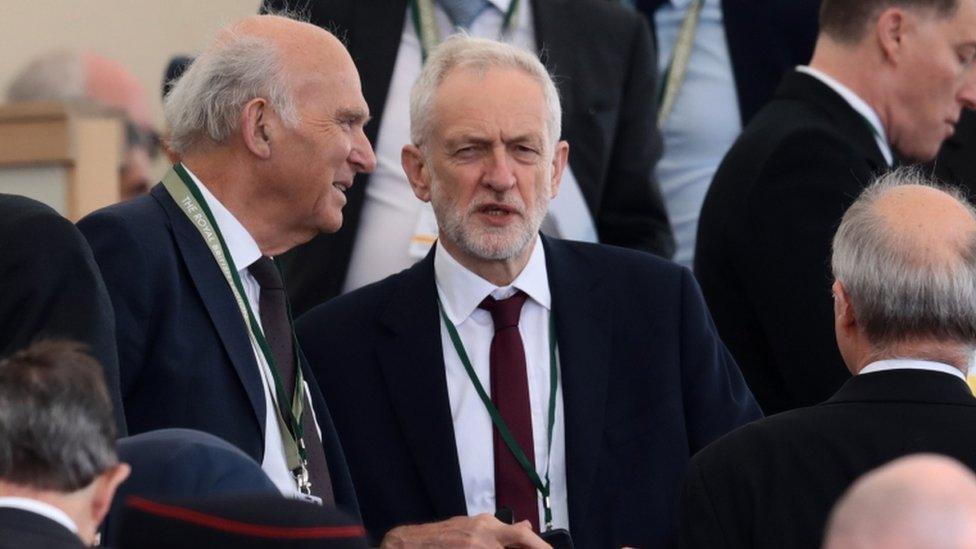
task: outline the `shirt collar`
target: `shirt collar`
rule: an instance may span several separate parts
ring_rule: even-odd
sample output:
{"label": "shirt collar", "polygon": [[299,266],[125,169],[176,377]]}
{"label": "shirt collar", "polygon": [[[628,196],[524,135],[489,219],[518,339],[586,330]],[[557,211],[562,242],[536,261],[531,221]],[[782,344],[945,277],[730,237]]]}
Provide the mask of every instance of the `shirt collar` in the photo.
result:
{"label": "shirt collar", "polygon": [[[507,9],[508,10],[513,0],[486,0],[503,14],[507,13]],[[523,2],[526,0],[519,0]]]}
{"label": "shirt collar", "polygon": [[934,371],[953,375],[966,382],[966,375],[956,367],[947,364],[931,361],[912,359],[887,359],[873,362],[864,367],[859,373],[859,375],[869,373],[893,370],[908,369],[912,369]]}
{"label": "shirt collar", "polygon": [[816,78],[835,91],[857,112],[868,121],[875,131],[875,139],[889,167],[893,165],[893,155],[885,130],[877,113],[870,105],[849,88],[830,76],[823,72],[808,66],[798,66],[796,70]]}
{"label": "shirt collar", "polygon": [[72,532],[76,534],[78,533],[77,525],[64,511],[50,504],[29,498],[17,497],[0,497],[0,508],[12,508],[34,513],[50,519],[60,524]]}
{"label": "shirt collar", "polygon": [[230,253],[233,262],[238,272],[244,271],[262,256],[260,249],[254,239],[232,213],[223,206],[219,201],[186,165],[182,166],[196,184],[213,215],[214,219]]}
{"label": "shirt collar", "polygon": [[495,285],[464,267],[441,246],[435,247],[434,267],[439,296],[448,318],[456,325],[463,323],[489,294],[499,300],[511,296],[518,290],[525,292],[529,297],[547,310],[551,308],[551,295],[549,289],[544,250],[541,239],[537,236],[528,262],[523,270],[509,286],[501,287]]}

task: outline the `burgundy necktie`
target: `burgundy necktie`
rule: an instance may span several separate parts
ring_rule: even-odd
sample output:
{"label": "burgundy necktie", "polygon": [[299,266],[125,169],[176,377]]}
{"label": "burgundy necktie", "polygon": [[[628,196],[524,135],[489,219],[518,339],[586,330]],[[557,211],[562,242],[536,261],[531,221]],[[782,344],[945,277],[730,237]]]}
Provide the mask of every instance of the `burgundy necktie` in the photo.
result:
{"label": "burgundy necktie", "polygon": [[[491,399],[514,437],[531,463],[535,466],[531,414],[524,349],[518,326],[521,310],[527,298],[526,294],[520,291],[508,299],[497,300],[489,296],[478,306],[492,314],[495,331],[490,348]],[[516,521],[530,520],[535,531],[539,531],[539,521],[536,488],[504,442],[495,427],[493,433],[496,508],[508,507],[513,511]]]}
{"label": "burgundy necktie", "polygon": [[[249,271],[261,287],[259,302],[262,328],[278,369],[285,393],[290,396],[294,394],[296,379],[294,342],[287,305],[287,298],[280,273],[271,258],[263,256],[248,267]],[[334,503],[332,484],[322,442],[318,434],[313,415],[311,403],[303,391],[304,403],[304,411],[301,423],[303,429],[308,458],[308,467],[312,493],[322,499],[325,504]]]}

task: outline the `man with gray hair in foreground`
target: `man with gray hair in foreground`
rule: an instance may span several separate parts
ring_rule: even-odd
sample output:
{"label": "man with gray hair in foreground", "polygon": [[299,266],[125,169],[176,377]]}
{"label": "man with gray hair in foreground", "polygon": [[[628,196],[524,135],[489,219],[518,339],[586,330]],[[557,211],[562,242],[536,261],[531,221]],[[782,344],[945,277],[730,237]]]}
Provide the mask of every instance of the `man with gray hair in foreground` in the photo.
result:
{"label": "man with gray hair in foreground", "polygon": [[706,448],[692,460],[682,503],[681,531],[683,547],[819,547],[830,506],[859,475],[899,456],[923,451],[950,455],[972,468],[976,463],[976,402],[964,378],[976,345],[976,211],[957,191],[936,186],[915,171],[901,168],[882,177],[864,191],[844,215],[832,243],[834,326],[839,350],[854,377],[824,403],[779,414],[739,429]]}
{"label": "man with gray hair in foreground", "polygon": [[40,548],[55,549],[79,547],[95,543],[98,526],[108,511],[117,487],[129,474],[129,466],[118,462],[115,450],[115,423],[111,405],[99,365],[76,343],[43,341],[0,361],[0,549]]}
{"label": "man with gray hair in foreground", "polygon": [[340,506],[355,516],[358,510],[344,458],[324,401],[294,340],[287,300],[274,257],[324,231],[336,231],[341,224],[345,193],[357,172],[372,170],[376,160],[362,129],[369,116],[355,65],[339,40],[318,27],[282,17],[266,15],[247,18],[223,30],[185,72],[164,101],[172,148],[182,159],[148,195],[95,212],[78,223],[93,250],[115,309],[122,394],[131,434],[171,427],[197,429],[223,438],[256,460],[284,495]]}
{"label": "man with gray hair in foreground", "polygon": [[953,459],[933,454],[919,454],[901,458],[868,473],[857,480],[834,507],[826,532],[824,549],[976,549],[976,478],[972,471]]}
{"label": "man with gray hair in foreground", "polygon": [[[301,317],[297,334],[331,405],[370,534],[393,547],[421,546],[425,536],[446,544],[479,541],[490,547],[528,544],[495,536],[502,515],[563,548],[567,529],[578,547],[666,547],[674,538],[678,486],[691,454],[729,430],[761,416],[729,353],[718,338],[691,272],[643,252],[539,236],[539,227],[556,192],[570,151],[560,138],[560,104],[555,85],[537,57],[513,46],[482,39],[454,36],[430,55],[411,93],[411,142],[402,149],[402,164],[417,199],[433,204],[439,235],[435,248],[411,269],[322,304]],[[399,526],[450,518],[447,522],[418,526]],[[482,537],[461,537],[464,531],[485,533]]]}

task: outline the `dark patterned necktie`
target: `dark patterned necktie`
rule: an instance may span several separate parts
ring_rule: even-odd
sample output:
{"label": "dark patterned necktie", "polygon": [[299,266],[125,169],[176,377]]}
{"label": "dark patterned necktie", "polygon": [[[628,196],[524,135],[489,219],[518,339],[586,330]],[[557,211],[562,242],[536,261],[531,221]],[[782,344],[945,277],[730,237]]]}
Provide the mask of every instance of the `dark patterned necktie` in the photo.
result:
{"label": "dark patterned necktie", "polygon": [[[293,334],[287,306],[287,298],[280,273],[271,258],[263,256],[249,267],[249,271],[261,287],[259,302],[261,323],[264,334],[275,361],[285,393],[290,397],[294,395],[296,379],[296,366]],[[331,480],[322,443],[313,418],[312,406],[305,391],[302,391],[303,405],[302,425],[308,460],[308,467],[312,494],[322,498],[324,504],[334,504],[334,498]]]}
{"label": "dark patterned necktie", "polygon": [[[530,462],[535,466],[532,421],[524,349],[518,326],[521,311],[528,295],[520,291],[508,299],[497,300],[489,296],[478,306],[491,314],[494,324],[495,333],[490,346],[490,372],[492,401]],[[536,488],[498,433],[497,427],[493,429],[494,464],[496,504],[497,508],[507,507],[513,511],[516,521],[530,520],[535,531],[539,531],[539,519]]]}

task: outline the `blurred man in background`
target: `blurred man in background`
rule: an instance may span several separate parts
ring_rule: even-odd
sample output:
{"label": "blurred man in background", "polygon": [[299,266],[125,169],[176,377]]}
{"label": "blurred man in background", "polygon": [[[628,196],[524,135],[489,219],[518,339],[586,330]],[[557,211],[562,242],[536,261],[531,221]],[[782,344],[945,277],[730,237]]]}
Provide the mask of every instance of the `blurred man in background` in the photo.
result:
{"label": "blurred man in background", "polygon": [[158,139],[152,127],[147,92],[131,72],[118,62],[90,52],[55,51],[41,56],[28,63],[13,79],[7,91],[6,99],[10,102],[37,101],[61,101],[65,102],[86,101],[116,109],[125,115],[125,129],[123,159],[120,168],[120,194],[123,201],[147,192],[152,182],[151,163],[158,151]]}

